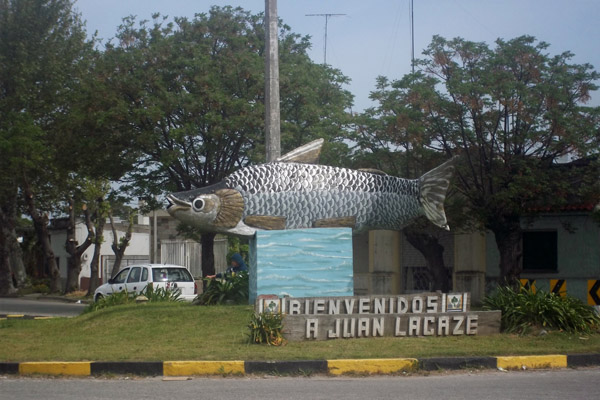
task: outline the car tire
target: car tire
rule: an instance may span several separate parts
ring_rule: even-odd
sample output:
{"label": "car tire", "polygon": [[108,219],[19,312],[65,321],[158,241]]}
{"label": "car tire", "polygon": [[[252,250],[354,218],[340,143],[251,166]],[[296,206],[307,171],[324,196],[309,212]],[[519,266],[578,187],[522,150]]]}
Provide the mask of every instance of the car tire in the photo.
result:
{"label": "car tire", "polygon": [[95,295],[94,301],[96,302],[100,301],[104,296],[101,294],[99,293]]}

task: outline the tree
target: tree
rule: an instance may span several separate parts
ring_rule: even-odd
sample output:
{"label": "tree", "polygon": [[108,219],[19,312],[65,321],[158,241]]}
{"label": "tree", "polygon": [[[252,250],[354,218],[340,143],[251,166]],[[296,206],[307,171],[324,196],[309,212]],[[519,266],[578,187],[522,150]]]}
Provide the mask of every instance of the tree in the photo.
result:
{"label": "tree", "polygon": [[[2,177],[1,198],[9,209],[14,209],[18,192],[24,196],[24,202],[33,222],[44,251],[46,265],[51,277],[51,290],[59,290],[58,268],[47,236],[47,210],[51,206],[44,203],[48,195],[40,195],[41,191],[52,192],[54,186],[48,183],[59,181],[63,175],[57,173],[54,161],[57,157],[55,141],[71,124],[69,117],[75,91],[82,75],[81,62],[91,48],[78,15],[72,11],[72,2],[68,0],[1,0],[0,5],[0,114],[0,146],[2,150],[1,173]],[[13,226],[13,215],[4,215]],[[7,271],[3,266],[0,271]]]}
{"label": "tree", "polygon": [[[118,94],[114,107],[122,113],[123,129],[136,133],[138,140],[137,146],[143,154],[138,161],[138,169],[128,176],[134,194],[151,203],[155,196],[168,190],[181,191],[217,183],[234,170],[250,163],[264,160],[264,29],[262,16],[251,14],[239,8],[213,7],[208,14],[199,14],[192,20],[177,17],[173,24],[158,15],[154,15],[154,25],[149,28],[145,22],[136,28],[134,18],[126,18],[116,36],[117,44],[108,44],[105,53],[107,76]],[[283,137],[292,142],[299,137],[305,138],[342,136],[340,116],[351,101],[351,96],[340,88],[346,79],[337,71],[312,64],[307,56],[308,40],[289,33],[289,28],[284,26],[280,33],[280,47],[282,78],[282,113]],[[214,275],[213,249],[214,233],[202,233],[203,275]],[[308,96],[307,84],[321,94]]]}
{"label": "tree", "polygon": [[[497,40],[495,48],[457,38],[449,41],[436,36],[423,54],[427,57],[416,62],[421,71],[391,84],[400,93],[395,100],[397,109],[402,111],[398,117],[420,130],[426,145],[447,155],[460,155],[461,162],[457,172],[457,188],[468,203],[469,211],[481,228],[493,231],[500,256],[500,283],[514,283],[521,271],[521,219],[541,204],[548,206],[564,204],[569,198],[571,169],[555,168],[556,162],[565,157],[577,158],[596,154],[600,111],[583,105],[597,87],[594,82],[600,77],[589,64],[571,64],[572,53],[568,52],[553,56],[546,54],[548,45],[529,36],[523,36],[509,41]],[[575,172],[591,175],[582,168]],[[598,188],[596,178],[592,186]]]}
{"label": "tree", "polygon": [[128,227],[123,237],[119,238],[115,225],[113,215],[113,211],[112,208],[109,212],[109,219],[112,233],[113,237],[113,241],[111,247],[115,255],[115,261],[112,268],[111,273],[111,277],[113,277],[117,274],[120,269],[124,254],[131,240],[134,222],[134,218],[136,214],[136,211],[130,210],[127,217]]}
{"label": "tree", "polygon": [[[371,98],[378,101],[380,105],[368,109],[356,118],[357,131],[353,138],[356,143],[355,154],[353,158],[353,165],[357,168],[369,168],[386,172],[392,175],[414,180],[445,161],[442,154],[427,150],[421,136],[413,133],[410,127],[405,125],[399,116],[404,110],[397,110],[396,91],[387,87],[387,83],[378,85],[378,90],[371,93]],[[432,285],[431,289],[449,292],[451,285],[443,256],[444,248],[440,242],[441,238],[450,234],[446,231],[435,226],[424,217],[417,219],[401,230],[409,243],[422,254],[426,262],[428,272]],[[447,213],[451,225],[454,230],[455,217]],[[380,78],[379,82],[388,82],[384,79]]]}

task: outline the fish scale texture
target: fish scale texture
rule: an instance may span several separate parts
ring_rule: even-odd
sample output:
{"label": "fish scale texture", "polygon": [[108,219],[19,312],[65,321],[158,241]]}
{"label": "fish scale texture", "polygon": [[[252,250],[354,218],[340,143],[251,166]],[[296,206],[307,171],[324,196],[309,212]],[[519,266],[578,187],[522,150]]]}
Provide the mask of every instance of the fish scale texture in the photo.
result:
{"label": "fish scale texture", "polygon": [[355,231],[370,229],[400,229],[410,220],[423,213],[419,203],[419,180],[411,180],[341,168],[308,164],[284,163],[273,163],[254,166],[242,169],[228,176],[225,181],[225,186],[239,191],[244,199],[245,203],[244,217],[251,215],[274,215],[286,218],[286,229],[309,228],[318,220],[334,218],[356,217]]}

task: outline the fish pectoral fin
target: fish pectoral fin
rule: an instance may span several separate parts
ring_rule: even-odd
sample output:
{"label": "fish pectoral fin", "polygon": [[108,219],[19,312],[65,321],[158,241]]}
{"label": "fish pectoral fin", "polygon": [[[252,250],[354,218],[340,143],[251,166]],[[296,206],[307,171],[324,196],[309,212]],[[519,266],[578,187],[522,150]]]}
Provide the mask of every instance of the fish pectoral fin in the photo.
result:
{"label": "fish pectoral fin", "polygon": [[330,218],[315,220],[312,227],[319,228],[345,227],[354,228],[356,225],[356,216],[350,216],[346,217]]}
{"label": "fish pectoral fin", "polygon": [[325,140],[321,138],[308,143],[276,159],[276,162],[292,162],[310,164],[317,164],[319,161],[320,154],[324,141]]}
{"label": "fish pectoral fin", "polygon": [[246,225],[261,229],[268,230],[281,230],[285,229],[286,225],[286,218],[277,216],[257,215],[250,215],[243,219]]}
{"label": "fish pectoral fin", "polygon": [[220,227],[229,228],[235,227],[241,219],[244,211],[244,201],[242,196],[237,190],[231,189],[220,189],[215,192],[220,201],[220,205],[218,213],[215,219],[215,225]]}

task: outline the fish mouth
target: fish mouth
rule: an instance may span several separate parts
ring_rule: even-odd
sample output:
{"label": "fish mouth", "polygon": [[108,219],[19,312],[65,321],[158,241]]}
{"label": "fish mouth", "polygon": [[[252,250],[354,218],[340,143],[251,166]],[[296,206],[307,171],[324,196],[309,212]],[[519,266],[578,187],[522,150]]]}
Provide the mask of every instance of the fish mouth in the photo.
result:
{"label": "fish mouth", "polygon": [[167,207],[167,211],[171,213],[172,213],[179,210],[188,210],[192,207],[191,203],[187,202],[178,198],[173,195],[168,195],[167,198],[168,203]]}

